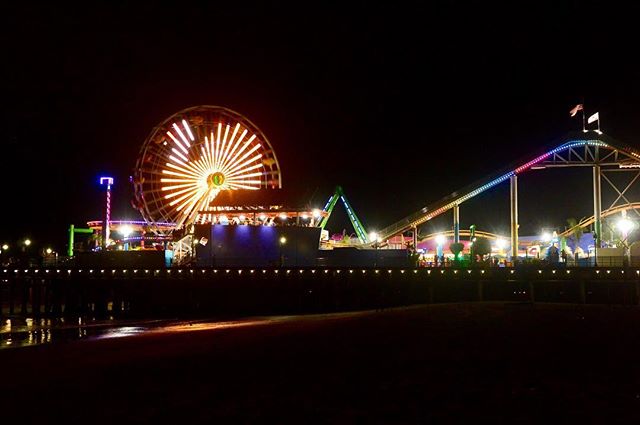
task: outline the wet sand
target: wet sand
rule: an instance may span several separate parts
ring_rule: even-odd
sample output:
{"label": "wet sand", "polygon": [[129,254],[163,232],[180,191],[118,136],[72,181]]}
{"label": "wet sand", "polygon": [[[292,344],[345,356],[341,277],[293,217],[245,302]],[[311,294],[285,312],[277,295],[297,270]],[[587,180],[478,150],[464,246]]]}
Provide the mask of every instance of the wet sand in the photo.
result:
{"label": "wet sand", "polygon": [[627,307],[489,303],[421,306],[344,314],[258,318],[232,322],[177,325],[122,337],[63,342],[1,351],[0,406],[4,418],[29,423],[190,423],[233,423],[342,424],[361,423],[400,424],[437,422],[512,423],[631,423],[640,420],[640,309]]}

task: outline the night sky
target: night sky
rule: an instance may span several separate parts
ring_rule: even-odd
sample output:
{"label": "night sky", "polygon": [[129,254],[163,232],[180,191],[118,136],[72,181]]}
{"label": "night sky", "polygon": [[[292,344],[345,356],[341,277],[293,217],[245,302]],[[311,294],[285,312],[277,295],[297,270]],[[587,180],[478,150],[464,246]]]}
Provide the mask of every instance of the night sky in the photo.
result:
{"label": "night sky", "polygon": [[[143,3],[98,6],[94,3],[2,6],[2,148],[0,156],[3,221],[0,238],[8,241],[26,237],[64,249],[67,226],[101,218],[104,195],[96,179],[105,173],[115,177],[113,218],[139,218],[129,203],[133,193],[129,180],[140,146],[154,125],[183,108],[201,104],[226,106],[247,116],[267,134],[279,157],[285,186],[305,190],[320,208],[338,183],[342,186],[368,230],[379,229],[517,159],[539,153],[569,131],[580,129],[580,118],[569,118],[569,110],[584,99],[588,115],[599,110],[604,133],[640,149],[640,76],[637,21],[640,8],[611,10],[602,2],[533,2],[510,8],[488,6],[488,2],[439,2],[372,5],[364,2],[328,5],[322,2],[278,3],[252,7],[243,2],[178,2],[169,6]],[[588,215],[592,208],[590,170],[553,170],[525,174],[520,180],[521,234],[536,232],[542,227],[564,227],[566,217]],[[507,232],[509,220],[507,184],[462,206],[462,228],[474,223],[481,229]],[[347,226],[346,215],[338,209],[329,227],[334,233]],[[450,227],[449,214],[425,227],[424,232]]]}

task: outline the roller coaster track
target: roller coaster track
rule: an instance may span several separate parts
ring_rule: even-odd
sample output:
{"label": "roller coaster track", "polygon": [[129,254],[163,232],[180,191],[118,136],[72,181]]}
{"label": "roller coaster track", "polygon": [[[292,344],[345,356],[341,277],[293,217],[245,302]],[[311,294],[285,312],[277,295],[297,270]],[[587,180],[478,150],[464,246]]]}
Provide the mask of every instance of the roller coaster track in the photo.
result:
{"label": "roller coaster track", "polygon": [[[640,212],[640,202],[636,202],[634,203],[622,205],[602,211],[602,218],[612,216],[623,211],[635,210]],[[578,224],[558,234],[559,237],[568,237],[577,228],[583,228],[592,225],[595,221],[594,216],[583,218]],[[474,236],[491,240],[504,239],[508,241],[509,237],[479,230],[475,230]],[[449,231],[438,232],[419,237],[420,241],[430,240],[440,235],[451,238],[454,234],[453,230],[447,230]],[[468,230],[462,228],[459,232],[460,237],[470,237],[472,233]]]}
{"label": "roller coaster track", "polygon": [[[503,236],[488,232],[476,230],[473,236],[491,240],[495,240],[500,239],[508,240],[510,238],[507,236]],[[419,238],[420,241],[435,239],[437,236],[442,235],[446,237],[452,237],[454,234],[453,230],[447,230],[449,231],[440,232],[429,234]],[[461,237],[471,237],[471,231],[462,229],[458,232]]]}
{"label": "roller coaster track", "polygon": [[[622,205],[612,208],[611,208],[602,212],[602,218],[617,214],[623,211],[634,210],[640,210],[640,202],[636,202],[629,204]],[[579,223],[572,227],[562,232],[557,236],[567,237],[572,234],[575,229],[579,228],[583,228],[589,226],[593,224],[595,220],[594,216],[590,216],[582,219]]]}
{"label": "roller coaster track", "polygon": [[557,147],[547,151],[538,156],[531,159],[517,162],[505,168],[447,196],[396,222],[378,232],[380,239],[385,240],[409,230],[430,220],[440,215],[511,178],[531,169],[558,167],[573,167],[598,165],[604,168],[640,168],[640,152],[609,137],[590,130],[588,133],[574,133],[565,137]]}

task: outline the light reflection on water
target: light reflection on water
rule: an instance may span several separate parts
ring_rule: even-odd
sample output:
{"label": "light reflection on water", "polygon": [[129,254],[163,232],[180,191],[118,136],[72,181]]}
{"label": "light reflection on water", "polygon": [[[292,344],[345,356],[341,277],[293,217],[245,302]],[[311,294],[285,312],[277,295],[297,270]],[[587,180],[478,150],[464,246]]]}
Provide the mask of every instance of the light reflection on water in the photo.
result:
{"label": "light reflection on water", "polygon": [[279,318],[248,319],[233,321],[210,321],[160,320],[134,321],[116,320],[98,321],[84,318],[80,318],[65,322],[65,319],[6,319],[0,328],[0,349],[20,347],[66,341],[92,339],[102,339],[127,337],[149,333],[176,333],[206,330],[223,329],[264,324],[276,320],[283,320],[283,316]]}
{"label": "light reflection on water", "polygon": [[70,320],[62,318],[53,319],[15,318],[3,320],[0,324],[0,348],[11,348],[65,341],[93,338],[111,338],[127,336],[138,334],[147,330],[149,326],[155,326],[168,321],[150,320],[143,322],[148,326],[131,325],[131,321],[117,321],[112,318],[108,320],[100,321],[81,317]]}

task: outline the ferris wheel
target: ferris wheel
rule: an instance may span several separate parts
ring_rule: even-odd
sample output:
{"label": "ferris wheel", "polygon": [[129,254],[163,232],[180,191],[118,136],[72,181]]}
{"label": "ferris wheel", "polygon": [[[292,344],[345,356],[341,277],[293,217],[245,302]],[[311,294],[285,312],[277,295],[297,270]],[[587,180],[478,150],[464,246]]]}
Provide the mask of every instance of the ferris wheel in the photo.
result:
{"label": "ferris wheel", "polygon": [[238,190],[254,190],[282,188],[280,169],[274,150],[263,132],[244,116],[227,108],[205,105],[185,109],[169,117],[153,129],[141,148],[133,175],[134,193],[134,205],[148,223],[174,223],[179,228],[197,221],[202,213],[221,191]]}

